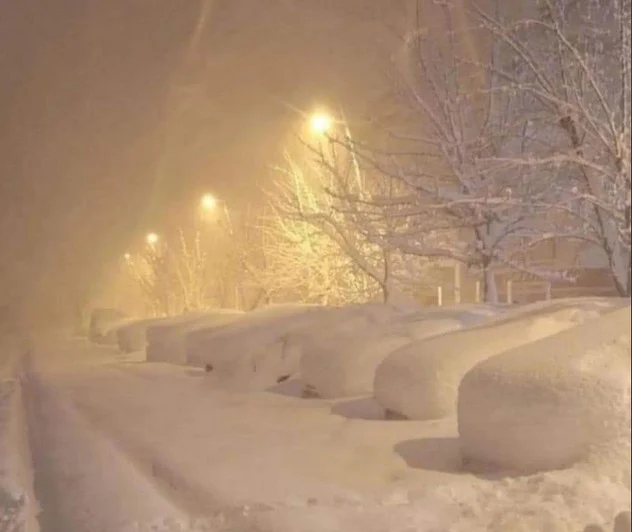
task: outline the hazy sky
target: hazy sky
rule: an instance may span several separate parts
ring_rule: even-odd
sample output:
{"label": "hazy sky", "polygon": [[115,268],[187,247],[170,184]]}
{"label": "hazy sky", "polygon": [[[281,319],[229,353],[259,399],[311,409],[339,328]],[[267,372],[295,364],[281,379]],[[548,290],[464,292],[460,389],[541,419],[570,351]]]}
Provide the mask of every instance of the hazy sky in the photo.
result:
{"label": "hazy sky", "polygon": [[397,0],[210,0],[201,31],[196,35],[203,0],[0,0],[0,167],[1,183],[0,234],[4,248],[0,277],[18,292],[25,284],[38,294],[44,285],[76,280],[79,271],[95,271],[95,267],[118,256],[148,229],[159,230],[207,189],[235,204],[257,196],[255,186],[266,181],[267,169],[300,124],[300,115],[291,106],[307,110],[316,104],[340,103],[355,117],[366,115],[370,100],[382,92],[390,42],[386,28],[401,18],[402,3]]}

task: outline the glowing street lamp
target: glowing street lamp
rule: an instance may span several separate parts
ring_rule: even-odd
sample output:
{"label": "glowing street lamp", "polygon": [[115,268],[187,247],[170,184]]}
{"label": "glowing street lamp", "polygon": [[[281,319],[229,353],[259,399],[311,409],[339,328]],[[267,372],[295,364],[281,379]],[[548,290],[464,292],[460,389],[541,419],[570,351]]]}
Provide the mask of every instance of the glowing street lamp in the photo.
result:
{"label": "glowing street lamp", "polygon": [[319,112],[320,113],[315,113],[310,117],[309,124],[310,130],[314,133],[319,135],[323,135],[328,133],[331,129],[334,124],[334,119],[330,115],[325,113]]}
{"label": "glowing street lamp", "polygon": [[131,254],[128,252],[123,255],[124,260],[128,262],[131,260]]}
{"label": "glowing street lamp", "polygon": [[155,233],[151,232],[146,235],[146,243],[150,246],[154,246],[158,243],[159,239],[159,236]]}
{"label": "glowing street lamp", "polygon": [[213,211],[216,207],[218,202],[216,198],[211,194],[204,194],[201,199],[200,204],[201,208],[205,211]]}

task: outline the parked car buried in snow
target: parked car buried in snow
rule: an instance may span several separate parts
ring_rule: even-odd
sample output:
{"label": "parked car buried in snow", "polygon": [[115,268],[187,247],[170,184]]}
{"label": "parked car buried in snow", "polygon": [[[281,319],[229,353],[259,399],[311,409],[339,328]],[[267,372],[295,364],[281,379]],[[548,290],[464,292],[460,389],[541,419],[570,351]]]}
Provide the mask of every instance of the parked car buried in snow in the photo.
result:
{"label": "parked car buried in snow", "polygon": [[292,341],[301,351],[300,376],[309,394],[326,398],[357,396],[372,393],[376,368],[390,353],[410,342],[452,331],[480,322],[497,313],[497,309],[482,307],[468,310],[460,307],[437,307],[423,308],[412,312],[388,305],[369,304],[340,309],[327,326],[323,323],[316,328],[311,328],[293,335]]}
{"label": "parked car buried in snow", "polygon": [[394,413],[412,419],[438,419],[456,414],[457,393],[462,377],[478,363],[503,352],[557,333],[595,318],[629,304],[629,300],[618,298],[576,298],[539,302],[509,311],[480,325],[411,343],[392,353],[381,362],[375,373],[374,394],[377,401],[389,413]]}
{"label": "parked car buried in snow", "polygon": [[326,307],[311,305],[286,305],[269,307],[246,313],[238,320],[221,328],[195,331],[188,335],[186,341],[187,364],[209,370],[219,384],[239,389],[260,390],[266,389],[296,374],[298,370],[298,359],[295,352],[287,349],[286,337],[294,331],[306,326],[331,310]]}
{"label": "parked car buried in snow", "polygon": [[89,324],[88,339],[95,343],[112,343],[110,339],[106,338],[107,334],[115,324],[120,323],[129,318],[125,313],[117,309],[105,308],[97,308],[92,311]]}
{"label": "parked car buried in snow", "polygon": [[243,313],[235,310],[218,310],[191,317],[185,320],[171,321],[151,329],[151,335],[146,350],[146,360],[153,362],[166,362],[178,364],[186,364],[186,337],[191,333],[202,330],[216,329],[240,319]]}

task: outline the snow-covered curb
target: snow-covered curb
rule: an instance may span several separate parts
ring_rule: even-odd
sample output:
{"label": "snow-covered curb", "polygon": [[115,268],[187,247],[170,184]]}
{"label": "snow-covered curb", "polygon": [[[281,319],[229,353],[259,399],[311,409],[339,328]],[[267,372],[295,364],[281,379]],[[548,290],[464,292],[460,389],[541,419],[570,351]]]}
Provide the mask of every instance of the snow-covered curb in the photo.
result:
{"label": "snow-covered curb", "polygon": [[34,492],[33,477],[23,399],[21,361],[14,345],[6,347],[4,363],[0,371],[0,529],[19,532],[39,532],[39,525],[37,519],[39,508]]}

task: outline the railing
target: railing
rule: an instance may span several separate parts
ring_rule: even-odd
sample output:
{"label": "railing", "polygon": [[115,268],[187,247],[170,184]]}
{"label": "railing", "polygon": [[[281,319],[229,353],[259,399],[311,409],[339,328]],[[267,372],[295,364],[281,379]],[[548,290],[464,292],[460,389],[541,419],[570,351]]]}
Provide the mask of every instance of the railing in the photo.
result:
{"label": "railing", "polygon": [[[499,272],[497,283],[499,302],[510,304],[517,303],[526,303],[544,300],[573,297],[618,297],[617,292],[612,281],[610,272],[605,270],[577,270],[578,280],[576,284],[561,282],[552,282],[540,279],[526,279],[517,274],[507,278],[512,272]],[[465,278],[458,284],[447,282],[434,287],[434,296],[426,294],[426,301],[431,299],[439,306],[461,302],[466,303],[475,303],[483,301],[482,283],[479,279]]]}

